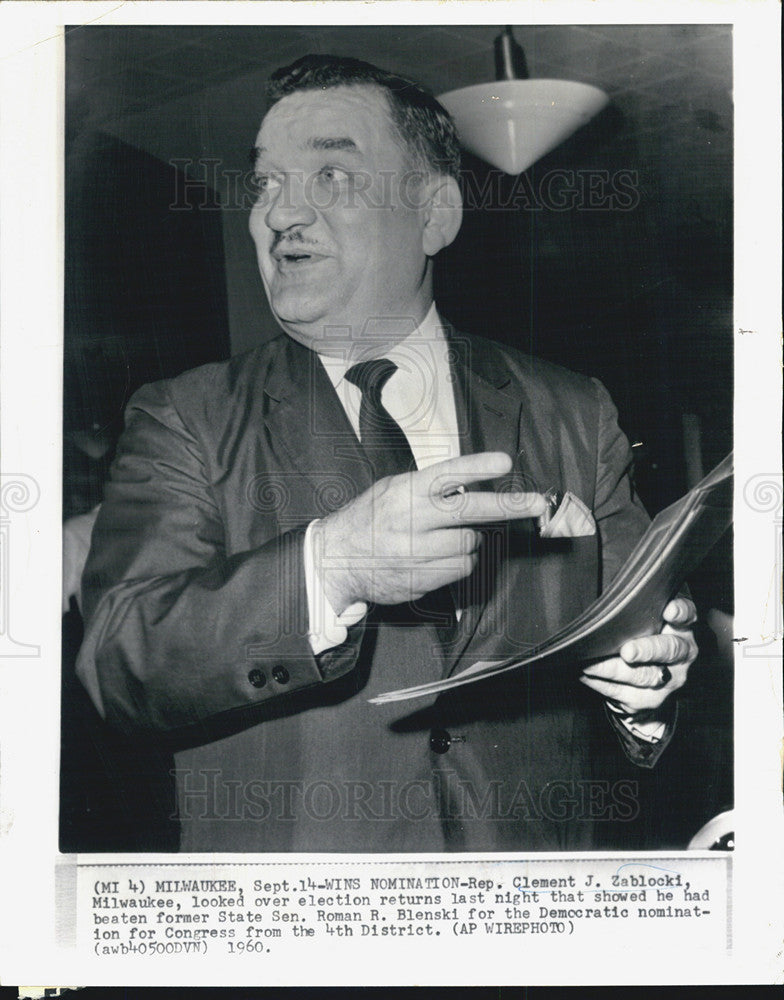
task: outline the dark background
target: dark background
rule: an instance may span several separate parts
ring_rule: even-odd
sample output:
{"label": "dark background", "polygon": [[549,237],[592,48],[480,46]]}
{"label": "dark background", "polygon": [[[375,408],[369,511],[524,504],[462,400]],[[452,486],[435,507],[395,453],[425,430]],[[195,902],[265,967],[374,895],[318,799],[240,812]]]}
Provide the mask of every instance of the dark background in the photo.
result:
{"label": "dark background", "polygon": [[[618,407],[622,426],[634,445],[637,488],[652,514],[676,498],[732,447],[732,113],[731,28],[720,25],[515,26],[532,76],[580,80],[606,89],[612,102],[596,119],[517,179],[501,174],[469,155],[464,162],[465,220],[457,240],[437,261],[436,288],[439,309],[459,328],[503,341],[604,380]],[[277,333],[257,272],[240,183],[264,108],[263,86],[270,71],[311,51],[357,56],[421,81],[436,93],[493,79],[493,26],[425,26],[380,27],[74,27],[66,31],[66,247],[64,455],[64,517],[85,512],[98,503],[128,397],[139,385],[251,347]],[[708,632],[683,708],[704,738],[703,771],[671,781],[678,757],[669,750],[642,789],[655,805],[677,788],[656,829],[640,829],[635,836],[678,844],[731,797],[729,675]],[[553,170],[633,176],[632,204],[592,208],[583,197],[561,211],[540,199],[541,186]],[[732,611],[731,546],[727,536],[689,583],[703,615],[711,608]],[[64,724],[72,701],[80,718],[90,711],[66,666],[79,642],[79,622],[67,625]],[[71,747],[71,775],[82,774],[96,754],[91,741]],[[153,790],[165,813],[168,790]],[[77,790],[74,815],[83,809],[83,790]]]}

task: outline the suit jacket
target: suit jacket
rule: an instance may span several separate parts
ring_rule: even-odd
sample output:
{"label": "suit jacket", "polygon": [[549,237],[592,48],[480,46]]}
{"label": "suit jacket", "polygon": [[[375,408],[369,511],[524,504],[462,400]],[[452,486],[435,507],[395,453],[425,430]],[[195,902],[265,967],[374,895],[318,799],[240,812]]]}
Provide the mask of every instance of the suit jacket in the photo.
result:
{"label": "suit jacket", "polygon": [[356,436],[316,355],[283,335],[250,353],[142,388],[132,400],[83,580],[86,632],[77,670],[106,723],[126,733],[169,740],[175,757],[183,851],[397,851],[575,849],[591,847],[595,821],[622,817],[634,804],[593,770],[596,746],[616,739],[598,698],[577,682],[579,668],[532,672],[457,690],[432,701],[373,706],[366,699],[385,690],[435,679],[463,664],[525,650],[577,616],[619,569],[648,522],[632,491],[629,444],[617,426],[615,409],[602,384],[488,341],[451,333],[451,351],[462,452],[502,450],[516,458],[512,480],[530,490],[569,489],[591,508],[599,528],[596,536],[542,541],[528,520],[488,529],[477,570],[460,588],[461,621],[455,641],[445,649],[431,625],[407,621],[391,609],[378,609],[350,631],[348,641],[314,659],[310,647],[302,552],[305,527],[371,486],[372,476]]}

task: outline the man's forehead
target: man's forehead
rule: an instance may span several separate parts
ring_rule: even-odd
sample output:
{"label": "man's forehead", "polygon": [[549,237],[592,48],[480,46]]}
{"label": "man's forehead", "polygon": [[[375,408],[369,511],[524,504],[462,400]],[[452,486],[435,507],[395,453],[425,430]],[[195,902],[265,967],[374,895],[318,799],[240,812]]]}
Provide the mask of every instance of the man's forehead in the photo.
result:
{"label": "man's forehead", "polygon": [[353,140],[356,148],[362,149],[369,140],[392,139],[387,99],[381,89],[371,85],[337,86],[323,90],[297,91],[282,98],[269,110],[262,122],[256,145],[263,148],[266,143],[283,138],[303,147],[313,146],[313,140]]}

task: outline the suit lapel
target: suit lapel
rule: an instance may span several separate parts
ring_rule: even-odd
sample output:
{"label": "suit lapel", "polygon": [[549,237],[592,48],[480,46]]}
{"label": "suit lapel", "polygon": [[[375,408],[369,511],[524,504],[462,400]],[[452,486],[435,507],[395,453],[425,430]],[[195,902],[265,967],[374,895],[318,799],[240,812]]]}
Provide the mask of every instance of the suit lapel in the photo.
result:
{"label": "suit lapel", "polygon": [[486,450],[502,450],[512,456],[514,484],[527,491],[543,491],[558,484],[559,466],[553,431],[558,421],[550,397],[542,392],[535,372],[536,358],[525,358],[522,370],[512,372],[508,357],[500,347],[490,342],[448,331],[456,390],[456,402],[461,435],[461,450],[464,454]]}
{"label": "suit lapel", "polygon": [[280,468],[292,470],[307,480],[312,488],[310,517],[323,516],[340,507],[373,484],[372,472],[353,429],[317,354],[287,338],[264,387],[267,402],[264,420]]}
{"label": "suit lapel", "polygon": [[[523,372],[511,372],[509,360],[503,352],[491,343],[448,331],[451,352],[462,455],[484,451],[500,451],[509,454],[513,461],[512,474],[496,486],[531,492],[542,492],[561,483],[553,434],[555,422],[550,402],[539,394],[536,380]],[[447,673],[451,673],[465,655],[483,617],[502,619],[507,610],[494,606],[507,600],[506,588],[497,593],[488,593],[486,583],[494,577],[480,563],[480,570],[461,587],[458,602],[463,609],[455,644],[449,652]]]}
{"label": "suit lapel", "polygon": [[[502,387],[510,382],[508,374],[501,366],[494,366],[484,350],[484,345],[457,333],[450,333],[449,340],[456,408],[460,437],[460,454],[472,454],[487,451],[501,451],[515,457],[519,451],[520,401],[503,392]],[[487,595],[476,586],[480,573],[473,577],[456,585],[457,603],[462,612],[454,643],[448,652],[445,674],[449,675],[455,668],[475,633],[487,603]]]}

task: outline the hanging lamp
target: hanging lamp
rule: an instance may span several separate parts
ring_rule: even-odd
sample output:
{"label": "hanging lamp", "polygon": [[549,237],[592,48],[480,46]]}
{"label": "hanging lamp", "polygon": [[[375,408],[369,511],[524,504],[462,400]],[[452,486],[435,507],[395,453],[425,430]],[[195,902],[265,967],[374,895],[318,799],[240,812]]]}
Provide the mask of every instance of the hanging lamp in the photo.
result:
{"label": "hanging lamp", "polygon": [[607,105],[609,98],[605,92],[593,86],[572,81],[549,79],[529,79],[524,52],[508,26],[495,40],[496,82],[475,85],[451,91],[439,96],[438,100],[454,118],[463,146],[469,151],[510,175],[518,175],[569,137]]}

